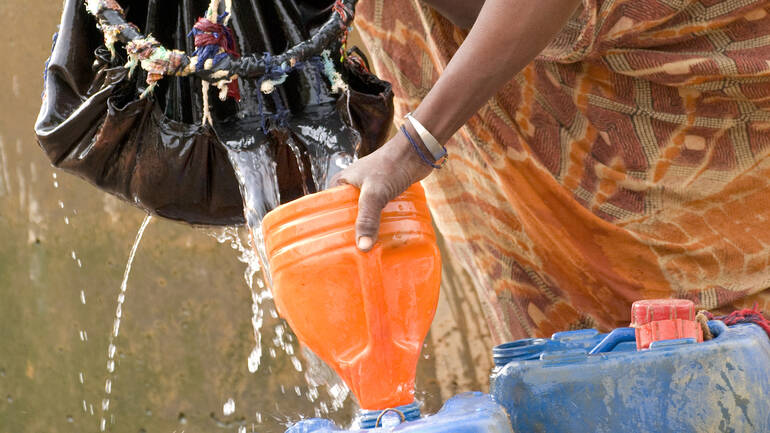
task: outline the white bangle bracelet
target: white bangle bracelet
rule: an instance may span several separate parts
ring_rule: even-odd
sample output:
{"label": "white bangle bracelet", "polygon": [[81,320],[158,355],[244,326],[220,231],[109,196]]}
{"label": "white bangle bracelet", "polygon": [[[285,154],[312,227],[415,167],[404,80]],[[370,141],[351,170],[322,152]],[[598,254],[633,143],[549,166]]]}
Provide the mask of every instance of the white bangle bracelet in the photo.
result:
{"label": "white bangle bracelet", "polygon": [[410,113],[405,114],[405,119],[408,120],[433,158],[436,163],[447,156],[447,151],[445,147],[441,145],[429,131],[416,119]]}

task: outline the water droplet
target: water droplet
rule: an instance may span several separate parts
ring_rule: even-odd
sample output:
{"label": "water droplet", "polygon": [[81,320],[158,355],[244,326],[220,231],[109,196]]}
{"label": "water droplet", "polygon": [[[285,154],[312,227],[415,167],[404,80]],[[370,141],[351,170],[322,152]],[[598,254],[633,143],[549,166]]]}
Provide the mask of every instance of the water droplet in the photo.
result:
{"label": "water droplet", "polygon": [[102,400],[102,404],[101,406],[103,411],[105,411],[109,410],[110,400],[106,398]]}
{"label": "water droplet", "polygon": [[109,360],[107,364],[107,369],[110,373],[114,372],[115,368],[115,361],[113,360]]}
{"label": "water droplet", "polygon": [[105,431],[106,427],[106,420],[105,418],[101,418],[100,423],[100,431]]}
{"label": "water droplet", "polygon": [[250,373],[255,373],[258,369],[260,364],[261,356],[261,349],[258,347],[254,347],[248,358],[248,369]]}
{"label": "water droplet", "polygon": [[111,392],[112,383],[110,379],[107,379],[105,382],[105,392],[108,394],[112,393]]}
{"label": "water droplet", "polygon": [[[82,385],[84,382],[84,376],[83,372],[79,372],[78,376],[79,380],[79,381]],[[85,400],[84,403],[84,411],[85,409]]]}
{"label": "water droplet", "polygon": [[229,398],[226,402],[223,407],[223,412],[225,416],[227,416],[232,415],[235,411],[235,401],[231,398]]}
{"label": "water droplet", "polygon": [[296,371],[301,372],[303,371],[301,363],[297,357],[293,357],[292,356],[291,361]]}
{"label": "water droplet", "polygon": [[87,410],[87,404],[85,400],[82,401],[83,407],[83,411],[86,412],[87,412],[88,408]]}
{"label": "water droplet", "polygon": [[184,413],[179,413],[178,420],[180,424],[186,424],[187,422],[187,418],[186,418]]}
{"label": "water droplet", "polygon": [[64,208],[64,204],[60,199],[58,202],[59,207],[63,209]]}
{"label": "water droplet", "polygon": [[64,218],[64,221],[67,226],[68,224],[69,226],[69,219],[66,215]]}
{"label": "water droplet", "polygon": [[108,357],[113,359],[116,352],[116,347],[115,345],[111,343],[108,347]]}
{"label": "water droplet", "polygon": [[82,304],[85,305],[86,303],[85,293],[84,290],[81,290],[80,293],[80,299]]}
{"label": "water droplet", "polygon": [[238,430],[238,433],[246,433],[246,427],[244,426],[240,426]]}

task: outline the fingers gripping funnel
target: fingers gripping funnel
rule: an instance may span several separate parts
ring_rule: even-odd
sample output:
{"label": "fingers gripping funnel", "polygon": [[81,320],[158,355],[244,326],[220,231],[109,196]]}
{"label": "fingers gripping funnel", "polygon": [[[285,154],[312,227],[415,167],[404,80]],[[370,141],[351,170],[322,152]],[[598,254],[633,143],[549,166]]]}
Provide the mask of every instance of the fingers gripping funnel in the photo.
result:
{"label": "fingers gripping funnel", "polygon": [[264,239],[273,282],[273,294],[279,313],[287,320],[299,339],[333,368],[349,386],[364,409],[377,410],[409,404],[413,401],[415,372],[422,344],[431,324],[437,306],[441,273],[441,261],[422,186],[416,184],[386,206],[382,214],[378,243],[369,253],[361,253],[355,246],[355,222],[357,211],[358,190],[349,186],[335,188],[301,198],[272,210],[263,220]]}

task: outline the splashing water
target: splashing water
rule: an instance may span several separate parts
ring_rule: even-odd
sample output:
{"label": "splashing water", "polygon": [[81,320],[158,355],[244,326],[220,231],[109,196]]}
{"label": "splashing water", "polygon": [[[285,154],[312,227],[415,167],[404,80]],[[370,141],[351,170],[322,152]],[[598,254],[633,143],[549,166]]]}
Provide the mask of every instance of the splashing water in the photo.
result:
{"label": "splashing water", "polygon": [[229,156],[239,183],[244,205],[244,212],[247,224],[251,232],[253,245],[257,251],[263,278],[267,281],[268,288],[272,286],[272,282],[261,228],[261,223],[263,218],[269,210],[278,206],[280,202],[280,196],[278,185],[277,166],[267,146],[260,146],[255,149],[248,151],[229,151]]}
{"label": "splashing water", "polygon": [[106,416],[109,410],[110,402],[110,396],[112,392],[112,380],[115,370],[115,356],[117,351],[117,347],[115,341],[119,334],[123,306],[127,289],[127,283],[138,247],[145,231],[152,219],[151,215],[146,215],[138,231],[133,245],[130,252],[117,299],[117,303],[115,315],[112,331],[109,337],[107,367],[108,373],[104,388],[105,396],[101,403],[102,415],[99,426],[99,431],[105,431],[107,420]]}
{"label": "splashing water", "polygon": [[248,368],[249,372],[254,373],[259,369],[262,353],[262,330],[264,311],[262,305],[265,300],[272,298],[270,291],[266,288],[261,276],[256,279],[256,287],[254,277],[261,269],[260,262],[256,254],[250,244],[250,239],[245,246],[238,228],[232,227],[224,228],[220,233],[211,234],[220,243],[230,243],[231,248],[235,250],[239,253],[238,260],[247,265],[243,275],[251,294],[252,304],[252,316],[251,320],[255,345],[248,358]]}
{"label": "splashing water", "polygon": [[[302,346],[300,355],[296,349],[296,340],[282,321],[272,328],[273,338],[263,342],[264,313],[268,312],[273,319],[279,318],[277,312],[271,302],[272,296],[262,279],[261,269],[252,239],[246,234],[246,230],[235,227],[228,227],[209,234],[222,244],[227,244],[238,253],[238,260],[246,265],[244,278],[251,293],[252,303],[252,325],[255,344],[248,358],[248,368],[251,373],[257,373],[261,364],[261,360],[265,350],[271,358],[278,358],[277,349],[289,356],[289,360],[296,372],[303,373],[307,385],[306,389],[295,386],[290,389],[294,394],[316,404],[314,416],[322,416],[342,409],[350,391],[342,380],[327,366],[307,349]],[[228,399],[223,406],[223,414],[227,416],[234,412],[235,402]],[[325,385],[329,401],[322,398],[320,390]],[[256,412],[257,423],[262,423],[262,413]],[[300,359],[300,356],[306,361],[306,367]],[[282,388],[282,393],[287,394],[287,389]],[[264,347],[265,343],[270,344],[269,349]]]}
{"label": "splashing water", "polygon": [[[219,243],[228,243],[239,255],[238,260],[247,265],[243,276],[251,293],[254,346],[248,357],[248,370],[252,373],[258,372],[265,349],[263,340],[264,312],[268,311],[273,319],[278,317],[274,305],[266,300],[271,300],[272,280],[262,232],[262,220],[269,210],[276,208],[281,202],[279,189],[277,165],[271,148],[264,144],[252,145],[253,138],[245,134],[228,141],[228,154],[236,175],[243,199],[247,229],[227,228],[213,235]],[[301,145],[288,133],[284,140],[295,159],[302,182],[302,190],[305,195],[328,188],[331,177],[354,162],[355,158],[344,151],[337,139],[337,135],[350,134],[349,141],[357,142],[361,139],[356,131],[343,123],[338,131],[328,129],[322,125],[301,126],[307,148]],[[266,351],[273,358],[277,357],[276,349],[283,351],[288,357],[294,369],[304,375],[308,388],[290,387],[287,392],[304,397],[315,405],[315,416],[322,416],[341,409],[349,395],[349,390],[343,381],[327,366],[308,350],[299,355],[297,342],[285,323],[281,322],[273,327],[273,338],[266,341],[273,344]],[[320,397],[319,389],[325,385],[329,399]],[[224,412],[229,412],[231,407],[228,400]],[[303,366],[300,356],[306,360],[307,365]],[[282,392],[286,395],[287,389],[282,386]]]}
{"label": "splashing water", "polygon": [[307,178],[306,169],[302,153],[299,147],[293,139],[290,136],[287,140],[287,143],[291,150],[294,155],[302,179],[302,183],[303,193],[306,195],[310,194],[307,184]]}
{"label": "splashing water", "polygon": [[[252,316],[251,320],[255,345],[248,357],[248,370],[252,373],[257,373],[261,364],[261,358],[266,350],[272,359],[278,356],[276,349],[280,350],[287,354],[294,369],[303,374],[308,389],[293,388],[293,392],[316,404],[315,416],[322,416],[342,409],[350,391],[342,380],[322,361],[303,346],[299,355],[295,349],[296,341],[283,322],[277,324],[272,328],[273,338],[263,342],[265,311],[274,319],[279,317],[272,302],[272,296],[263,280],[260,264],[254,243],[256,239],[248,236],[246,228],[228,227],[209,234],[222,244],[229,244],[231,248],[237,252],[239,261],[245,264],[244,279],[251,293],[252,305]],[[320,389],[325,386],[329,401],[321,397]],[[257,420],[261,423],[262,416],[258,413]],[[270,344],[269,348],[264,347],[265,343]],[[301,360],[300,356],[305,360],[305,366]]]}

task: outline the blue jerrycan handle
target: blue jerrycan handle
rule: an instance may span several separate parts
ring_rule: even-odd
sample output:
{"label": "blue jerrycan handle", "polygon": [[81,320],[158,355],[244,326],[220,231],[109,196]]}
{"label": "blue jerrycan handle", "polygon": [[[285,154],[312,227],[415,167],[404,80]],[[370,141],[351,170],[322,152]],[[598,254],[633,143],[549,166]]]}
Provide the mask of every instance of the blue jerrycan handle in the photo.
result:
{"label": "blue jerrycan handle", "polygon": [[623,328],[617,328],[613,330],[588,353],[590,355],[612,351],[619,343],[636,341],[635,328],[625,327]]}
{"label": "blue jerrycan handle", "polygon": [[[587,354],[591,355],[608,352],[612,351],[618,344],[625,342],[631,342],[636,340],[635,333],[635,328],[627,327],[622,328],[617,328],[612,331]],[[723,332],[726,331],[728,327],[723,322],[713,320],[708,322],[709,328],[715,339]],[[696,342],[694,339],[681,339],[679,340],[670,340],[673,341],[678,341],[682,343]]]}

